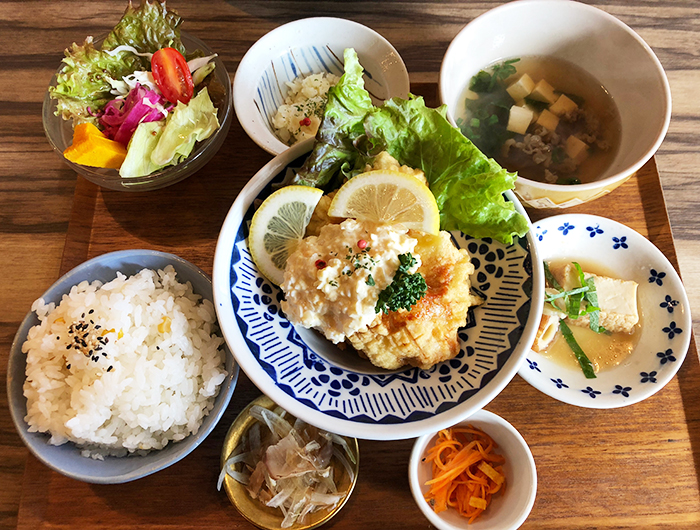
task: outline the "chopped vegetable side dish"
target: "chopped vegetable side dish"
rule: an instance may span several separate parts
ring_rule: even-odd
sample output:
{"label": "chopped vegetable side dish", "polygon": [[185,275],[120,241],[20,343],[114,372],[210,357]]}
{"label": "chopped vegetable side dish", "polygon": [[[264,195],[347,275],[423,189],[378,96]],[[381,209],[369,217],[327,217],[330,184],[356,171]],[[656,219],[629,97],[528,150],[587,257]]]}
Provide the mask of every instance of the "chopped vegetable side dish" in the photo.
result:
{"label": "chopped vegetable side dish", "polygon": [[466,427],[455,426],[440,431],[434,444],[426,453],[423,461],[432,465],[432,479],[426,482],[430,488],[425,497],[437,514],[451,508],[458,510],[459,514],[467,518],[471,525],[490,505],[493,495],[505,491],[506,479],[503,469],[506,459],[493,451],[498,447],[490,436],[481,430],[470,425]]}

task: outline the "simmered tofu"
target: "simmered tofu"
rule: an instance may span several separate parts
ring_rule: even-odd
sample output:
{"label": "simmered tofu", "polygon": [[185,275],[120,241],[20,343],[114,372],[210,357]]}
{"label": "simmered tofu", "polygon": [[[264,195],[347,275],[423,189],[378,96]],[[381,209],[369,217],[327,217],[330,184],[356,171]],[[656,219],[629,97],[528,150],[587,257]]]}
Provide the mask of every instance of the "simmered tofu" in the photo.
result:
{"label": "simmered tofu", "polygon": [[[635,325],[639,322],[639,316],[637,308],[637,283],[633,281],[627,281],[584,272],[585,279],[593,278],[597,293],[599,311],[599,324],[609,331],[614,332],[632,333]],[[570,262],[562,269],[551,271],[565,290],[569,290],[579,286],[578,272]],[[589,327],[589,316],[583,316],[576,319],[567,318],[567,322],[573,325],[584,327]]]}

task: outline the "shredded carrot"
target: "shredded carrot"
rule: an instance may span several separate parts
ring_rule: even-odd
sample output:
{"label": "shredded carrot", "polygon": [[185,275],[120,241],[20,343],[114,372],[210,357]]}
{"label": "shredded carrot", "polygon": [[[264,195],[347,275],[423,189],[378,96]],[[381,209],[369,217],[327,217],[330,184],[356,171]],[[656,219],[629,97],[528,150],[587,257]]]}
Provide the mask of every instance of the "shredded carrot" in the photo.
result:
{"label": "shredded carrot", "polygon": [[468,518],[468,523],[474,522],[489,505],[493,494],[505,490],[505,476],[502,467],[505,463],[505,458],[492,451],[498,447],[491,437],[479,429],[470,425],[466,427],[457,427],[441,430],[435,443],[426,453],[424,461],[432,463],[432,479],[426,482],[430,489],[425,495],[425,499],[431,504],[437,514],[451,507],[457,509],[461,515]]}

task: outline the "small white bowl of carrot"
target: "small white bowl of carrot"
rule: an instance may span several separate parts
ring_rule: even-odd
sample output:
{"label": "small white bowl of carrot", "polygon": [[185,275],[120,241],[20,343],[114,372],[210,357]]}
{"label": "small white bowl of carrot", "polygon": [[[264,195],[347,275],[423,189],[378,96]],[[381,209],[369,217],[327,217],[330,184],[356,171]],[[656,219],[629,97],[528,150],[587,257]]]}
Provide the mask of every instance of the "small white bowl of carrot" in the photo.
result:
{"label": "small white bowl of carrot", "polygon": [[409,483],[416,503],[431,524],[441,530],[514,530],[520,527],[528,517],[536,498],[537,478],[535,463],[529,447],[518,431],[504,419],[485,410],[481,410],[455,426],[418,438],[414,444],[409,463]]}

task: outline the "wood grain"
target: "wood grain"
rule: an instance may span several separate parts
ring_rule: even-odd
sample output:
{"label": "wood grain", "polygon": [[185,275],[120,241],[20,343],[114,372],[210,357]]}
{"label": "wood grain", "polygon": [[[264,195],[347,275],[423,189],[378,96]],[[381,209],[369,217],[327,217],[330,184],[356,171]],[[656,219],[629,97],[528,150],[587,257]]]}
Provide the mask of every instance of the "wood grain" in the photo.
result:
{"label": "wood grain", "polygon": [[[0,52],[5,75],[0,76],[0,267],[4,274],[0,298],[0,378],[5,381],[7,356],[15,331],[33,301],[63,273],[88,258],[112,250],[143,247],[175,252],[209,272],[220,222],[245,182],[270,158],[246,137],[236,121],[218,155],[195,177],[164,190],[130,195],[99,189],[68,170],[46,143],[40,119],[45,89],[60,60],[62,48],[91,34],[105,34],[120,16],[124,2],[100,0],[88,2],[0,2]],[[697,471],[700,467],[700,421],[697,403],[700,392],[700,370],[694,341],[689,355],[677,377],[657,395],[631,407],[609,411],[584,411],[548,399],[518,377],[486,408],[507,418],[529,442],[538,466],[540,487],[533,512],[523,528],[675,528],[700,528],[700,494]],[[669,75],[674,107],[670,130],[657,155],[637,176],[611,195],[579,209],[612,217],[647,235],[682,272],[691,302],[695,331],[700,330],[700,221],[698,217],[700,153],[700,93],[700,3],[690,0],[608,0],[591,3],[615,15],[638,32],[654,50]],[[6,392],[0,396],[0,528],[248,528],[215,485],[219,452],[225,431],[237,412],[259,392],[243,376],[229,409],[214,433],[190,457],[162,472],[134,483],[110,487],[81,484],[49,471],[26,453],[8,414]],[[341,16],[368,25],[389,39],[405,60],[416,92],[434,99],[441,58],[454,35],[470,20],[501,2],[438,1],[434,2],[250,1],[171,1],[186,19],[184,29],[202,38],[219,52],[232,75],[245,52],[257,39],[280,24],[305,16]],[[329,528],[386,527],[425,528],[429,526],[411,500],[406,475],[410,442],[361,442],[361,478],[350,502]],[[530,212],[534,218],[548,212]]]}

